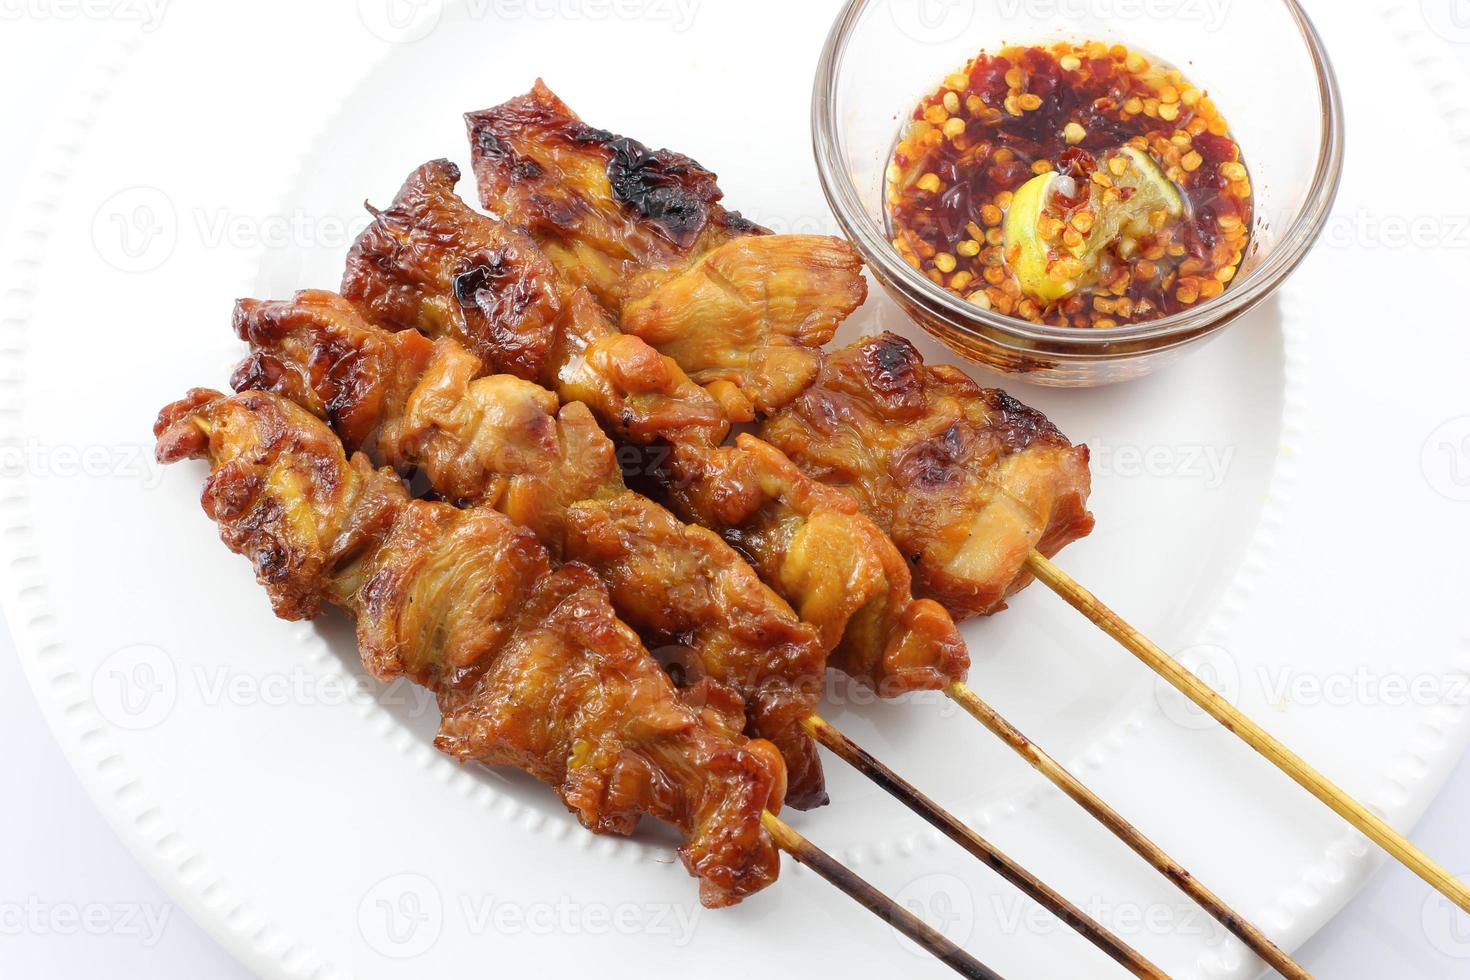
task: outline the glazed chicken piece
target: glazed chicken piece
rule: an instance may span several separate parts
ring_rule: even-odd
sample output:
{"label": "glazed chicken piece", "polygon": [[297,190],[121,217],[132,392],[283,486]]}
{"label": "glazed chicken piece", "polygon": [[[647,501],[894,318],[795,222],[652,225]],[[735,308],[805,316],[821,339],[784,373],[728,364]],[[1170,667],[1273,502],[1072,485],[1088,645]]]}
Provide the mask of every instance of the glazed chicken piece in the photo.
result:
{"label": "glazed chicken piece", "polygon": [[396,474],[375,470],[364,456],[346,457],[341,443],[324,423],[286,399],[258,391],[230,396],[198,388],[162,411],[155,427],[160,462],[202,457],[212,466],[202,502],[230,549],[250,557],[278,615],[288,619],[313,618],[327,602],[354,615],[363,662],[380,680],[404,676],[434,691],[443,715],[436,745],[459,760],[519,767],[552,786],[582,823],[594,832],[629,834],[645,813],[675,825],[686,839],[680,853],[709,907],[731,905],[776,880],[779,862],[776,848],[761,826],[762,811],[780,807],[785,772],[775,746],[739,735],[739,719],[721,711],[718,696],[698,711],[685,702],[630,629],[616,619],[602,584],[590,570],[574,563],[556,569],[533,535],[493,510],[411,500]]}
{"label": "glazed chicken piece", "polygon": [[664,508],[626,488],[613,445],[584,404],[561,405],[551,391],[509,375],[486,376],[481,361],[449,336],[435,342],[412,330],[393,332],[367,322],[350,302],[333,293],[308,290],[284,302],[239,301],[234,329],[253,351],[231,380],[238,390],[270,390],[289,398],[331,424],[348,447],[403,473],[420,472],[440,495],[456,503],[492,506],[536,534],[558,560],[583,562],[605,579],[616,611],[650,643],[683,647],[689,655],[681,676],[692,687],[707,677],[743,697],[749,733],[773,741],[788,763],[790,805],[806,809],[826,802],[820,758],[801,722],[816,712],[827,656],[817,637],[722,539],[702,527],[685,525]]}
{"label": "glazed chicken piece", "polygon": [[828,357],[818,382],[788,407],[772,415],[761,428],[762,437],[786,453],[808,476],[849,494],[876,523],[887,531],[912,564],[918,593],[940,600],[957,620],[993,613],[1031,580],[1023,565],[1032,548],[1049,556],[1092,531],[1093,519],[1086,506],[1091,487],[1087,447],[1072,445],[1044,416],[997,389],[983,389],[956,367],[925,365],[919,352],[902,337],[888,334],[865,339]]}
{"label": "glazed chicken piece", "polygon": [[711,387],[737,420],[784,405],[812,381],[820,365],[820,348],[867,295],[860,257],[847,242],[827,236],[774,235],[721,206],[716,176],[688,157],[668,150],[650,150],[639,142],[588,126],[539,80],[530,92],[497,107],[466,115],[481,203],[509,222],[526,227],[569,283],[586,287],[617,318],[621,331],[640,337],[675,360],[698,383]]}
{"label": "glazed chicken piece", "polygon": [[726,540],[743,552],[768,583],[791,602],[803,620],[816,626],[831,656],[828,663],[886,698],[920,690],[941,690],[967,675],[970,658],[951,617],[938,602],[913,598],[909,568],[891,540],[847,496],[806,477],[779,449],[744,433],[729,447],[675,446],[665,493],[677,513],[721,530]]}
{"label": "glazed chicken piece", "polygon": [[553,390],[564,404],[583,401],[606,430],[627,444],[670,450],[670,463],[663,471],[669,500],[681,517],[715,531],[753,563],[763,579],[817,630],[836,667],[887,695],[918,689],[938,689],[963,676],[969,661],[952,621],[938,604],[912,598],[908,566],[891,543],[849,497],[811,481],[777,451],[747,435],[733,447],[722,446],[729,425],[715,400],[672,362],[638,338],[621,333],[584,288],[558,288],[562,301],[548,360],[539,376],[527,374],[521,358],[502,359],[495,316],[506,307],[495,280],[475,273],[477,257],[470,243],[486,240],[500,224],[473,210],[455,195],[452,169],[433,164],[419,169],[353,247],[343,284],[343,296],[367,309],[375,297],[405,290],[432,297],[429,308],[458,311],[453,324],[431,315],[414,326],[428,336],[462,338],[490,370],[512,373]]}

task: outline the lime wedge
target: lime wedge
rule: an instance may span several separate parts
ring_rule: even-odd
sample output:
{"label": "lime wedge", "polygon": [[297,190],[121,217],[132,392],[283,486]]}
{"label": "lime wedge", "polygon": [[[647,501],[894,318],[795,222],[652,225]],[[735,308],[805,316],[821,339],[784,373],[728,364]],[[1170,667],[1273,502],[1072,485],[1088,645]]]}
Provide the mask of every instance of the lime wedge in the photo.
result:
{"label": "lime wedge", "polygon": [[[1046,240],[1040,229],[1044,218],[1055,232],[1058,219],[1066,219],[1060,212],[1046,213],[1059,189],[1072,197],[1077,189],[1071,178],[1051,172],[1032,178],[1016,192],[1003,225],[1006,258],[1024,293],[1047,306],[1075,293],[1095,276],[1106,249],[1121,241],[1125,258],[1135,249],[1130,244],[1157,231],[1153,217],[1162,210],[1170,221],[1184,216],[1185,202],[1179,191],[1148,153],[1127,145],[1104,161],[1100,171],[1108,175],[1116,189],[1132,189],[1126,200],[1118,200],[1119,194],[1106,195],[1102,186],[1089,181],[1087,207],[1095,217],[1081,244],[1069,248],[1059,239]],[[1121,176],[1110,164],[1120,157],[1128,162]]]}
{"label": "lime wedge", "polygon": [[[1080,287],[1078,282],[1065,279],[1058,281],[1049,274],[1052,266],[1051,246],[1039,232],[1039,222],[1053,198],[1057,180],[1065,179],[1054,171],[1033,178],[1016,191],[1003,223],[1004,253],[1025,294],[1048,304],[1061,300]],[[1075,182],[1069,188],[1075,191]]]}
{"label": "lime wedge", "polygon": [[1139,238],[1152,232],[1151,215],[1163,209],[1172,220],[1183,216],[1185,208],[1184,200],[1179,191],[1149,154],[1132,146],[1124,146],[1119,154],[1130,161],[1124,174],[1113,178],[1116,188],[1134,188],[1134,194],[1123,204],[1099,208],[1099,218],[1088,241],[1089,250],[1104,248],[1121,237]]}

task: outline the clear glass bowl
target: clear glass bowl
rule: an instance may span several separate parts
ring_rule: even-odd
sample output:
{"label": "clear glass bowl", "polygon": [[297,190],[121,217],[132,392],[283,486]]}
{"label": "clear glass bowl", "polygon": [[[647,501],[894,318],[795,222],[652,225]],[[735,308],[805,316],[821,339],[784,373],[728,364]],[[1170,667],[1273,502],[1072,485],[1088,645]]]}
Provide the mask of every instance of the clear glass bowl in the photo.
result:
{"label": "clear glass bowl", "polygon": [[[967,359],[1044,384],[1079,388],[1128,380],[1153,372],[1209,338],[1269,297],[1304,259],[1327,220],[1342,174],[1343,121],[1339,90],[1320,36],[1295,0],[1152,0],[1142,3],[1107,0],[850,0],[834,23],[819,64],[813,97],[814,148],[823,189],[844,231],[863,254],[878,281],[914,320]],[[1057,40],[1092,40],[1124,44],[1180,69],[1193,84],[1208,91],[1231,126],[1251,173],[1255,216],[1251,246],[1232,285],[1220,296],[1162,320],[1099,330],[1041,325],[986,311],[941,288],[904,262],[892,248],[884,205],[884,174],[900,131],[917,103],[980,51]]]}

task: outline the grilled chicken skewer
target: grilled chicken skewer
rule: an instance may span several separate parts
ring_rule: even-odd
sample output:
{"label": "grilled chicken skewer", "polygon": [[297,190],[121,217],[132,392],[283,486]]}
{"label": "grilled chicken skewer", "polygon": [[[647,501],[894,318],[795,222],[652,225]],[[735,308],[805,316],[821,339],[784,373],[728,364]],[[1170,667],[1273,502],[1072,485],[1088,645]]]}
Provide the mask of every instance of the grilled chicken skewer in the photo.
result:
{"label": "grilled chicken skewer", "polygon": [[713,907],[733,904],[776,880],[777,848],[761,825],[762,812],[781,808],[785,767],[774,745],[740,735],[743,721],[711,706],[699,711],[684,701],[632,631],[616,619],[602,583],[588,568],[572,564],[556,568],[534,535],[490,508],[467,509],[411,499],[395,473],[374,469],[363,455],[348,459],[338,438],[318,419],[285,399],[259,391],[230,396],[198,388],[163,410],[155,427],[159,460],[207,459],[212,467],[202,502],[230,549],[250,557],[279,617],[311,619],[328,603],[354,615],[364,665],[381,681],[403,676],[435,693],[443,716],[435,745],[461,760],[519,767],[554,787],[585,827],[599,833],[629,834],[645,813],[675,825],[686,839],[680,852],[687,868],[700,880],[702,901]]}
{"label": "grilled chicken skewer", "polygon": [[[1073,447],[1046,419],[1000,392],[981,389],[957,369],[926,367],[911,346],[888,335],[827,357],[814,348],[831,337],[794,330],[784,312],[821,293],[775,277],[774,302],[756,290],[724,289],[722,304],[695,303],[682,310],[665,297],[706,295],[686,287],[713,267],[710,260],[734,241],[760,241],[761,230],[729,217],[711,173],[679,154],[655,150],[589,127],[539,81],[529,94],[466,117],[482,204],[508,221],[526,226],[564,277],[588,284],[619,323],[680,358],[683,348],[665,343],[670,336],[696,337],[716,346],[727,332],[758,344],[772,335],[742,333],[737,325],[754,321],[786,326],[774,332],[822,366],[809,389],[786,383],[762,403],[762,436],[793,459],[806,475],[844,491],[893,538],[913,566],[915,593],[941,601],[957,621],[994,612],[1030,581],[1032,568],[1093,528],[1085,505],[1090,487],[1086,447]],[[1300,977],[1302,970],[1254,927],[1234,913],[1049,757],[1030,743],[958,679],[945,691],[1192,897],[1281,973]],[[803,309],[820,324],[840,302],[808,302]],[[671,228],[670,213],[683,220]]]}
{"label": "grilled chicken skewer", "polygon": [[556,568],[533,535],[494,510],[412,500],[394,473],[375,470],[363,455],[349,457],[326,425],[288,400],[260,391],[230,396],[199,388],[162,410],[155,428],[161,462],[203,457],[212,466],[202,503],[231,550],[250,556],[279,616],[309,619],[330,603],[356,617],[363,662],[379,680],[403,676],[434,691],[443,715],[435,745],[462,761],[518,766],[554,787],[583,824],[594,832],[629,834],[645,813],[674,824],[686,837],[680,853],[709,907],[729,906],[772,883],[779,873],[778,848],[786,851],[966,978],[999,980],[992,971],[809,842],[778,818],[785,769],[773,744],[738,735],[739,721],[709,705],[698,711],[681,699],[660,667],[613,614],[606,592],[591,570],[573,563]]}
{"label": "grilled chicken skewer", "polygon": [[[284,302],[241,301],[236,307],[235,329],[253,350],[232,379],[238,388],[268,390],[286,396],[333,425],[351,451],[364,451],[373,461],[425,476],[434,490],[455,502],[493,506],[536,531],[556,556],[585,562],[607,580],[615,607],[639,631],[663,640],[672,632],[684,632],[697,670],[745,699],[752,710],[750,732],[768,737],[781,749],[815,737],[1138,976],[1161,976],[1135,951],[815,715],[816,706],[791,695],[788,689],[809,690],[822,673],[823,650],[815,663],[784,656],[762,645],[765,618],[795,618],[780,600],[756,588],[707,590],[701,585],[755,578],[749,567],[713,533],[684,526],[656,504],[626,490],[610,461],[615,447],[579,402],[558,409],[554,393],[509,375],[486,376],[478,359],[449,337],[432,343],[414,330],[394,332],[367,323],[350,303],[334,294],[310,290]],[[795,631],[780,620],[772,642]],[[764,607],[769,616],[749,622]]]}
{"label": "grilled chicken skewer", "polygon": [[[764,423],[761,434],[788,453],[807,475],[848,492],[906,551],[913,549],[916,580],[960,618],[996,611],[1008,596],[1037,577],[1205,711],[1463,910],[1470,912],[1470,889],[1174,660],[1052,563],[1049,556],[1092,527],[1086,508],[1086,449],[1071,446],[1046,419],[998,390],[981,388],[957,368],[927,366],[910,343],[889,333],[828,355],[816,384]],[[1003,737],[992,710],[959,682],[946,693]],[[934,472],[915,476],[907,460],[927,457]],[[959,540],[967,544],[946,551],[942,543]]]}

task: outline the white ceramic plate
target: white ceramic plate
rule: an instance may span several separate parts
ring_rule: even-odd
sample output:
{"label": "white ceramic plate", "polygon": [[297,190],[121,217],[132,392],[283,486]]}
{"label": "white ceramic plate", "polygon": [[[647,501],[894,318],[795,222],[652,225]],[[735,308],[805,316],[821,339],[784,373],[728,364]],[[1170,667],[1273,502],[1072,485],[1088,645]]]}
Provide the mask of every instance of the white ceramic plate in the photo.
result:
{"label": "white ceramic plate", "polygon": [[[157,409],[193,384],[223,386],[240,349],[227,324],[233,298],[334,285],[364,197],[383,204],[414,165],[439,155],[467,162],[459,115],[519,93],[540,73],[591,121],[688,152],[718,169],[730,203],[777,230],[830,230],[808,153],[807,104],[811,67],[836,3],[675,2],[358,5],[337,12],[282,1],[239,7],[182,4],[119,32],[129,36],[81,75],[73,113],[58,121],[6,249],[5,318],[0,324],[0,416],[7,462],[1,509],[4,608],[41,704],[98,806],[178,902],[261,976],[357,978],[590,970],[606,975],[946,975],[814,877],[789,865],[779,885],[733,911],[703,913],[664,833],[627,841],[591,838],[531,779],[460,769],[432,751],[433,705],[410,690],[368,682],[341,621],[297,626],[274,621],[245,561],[226,552],[197,505],[202,467],[155,468],[148,428]],[[1005,383],[1096,450],[1096,535],[1065,552],[1063,564],[1165,644],[1210,672],[1242,707],[1401,828],[1413,826],[1469,738],[1463,584],[1470,579],[1470,427],[1462,376],[1470,346],[1455,300],[1467,230],[1440,216],[1444,197],[1463,185],[1468,104],[1413,2],[1358,9],[1312,4],[1341,74],[1349,112],[1349,172],[1329,236],[1275,302],[1172,371],[1124,388],[1064,393]],[[1350,897],[1378,860],[1365,843],[1265,763],[1196,715],[1054,598],[1034,588],[1001,617],[967,627],[978,690],[1285,946],[1298,946]],[[1179,977],[1247,977],[1258,965],[1164,882],[939,698],[875,706],[834,684],[828,716]],[[1117,969],[863,781],[831,763],[832,806],[792,822],[1009,976],[1109,976]],[[844,332],[914,329],[876,297]],[[1447,915],[1425,888],[1426,943]]]}

